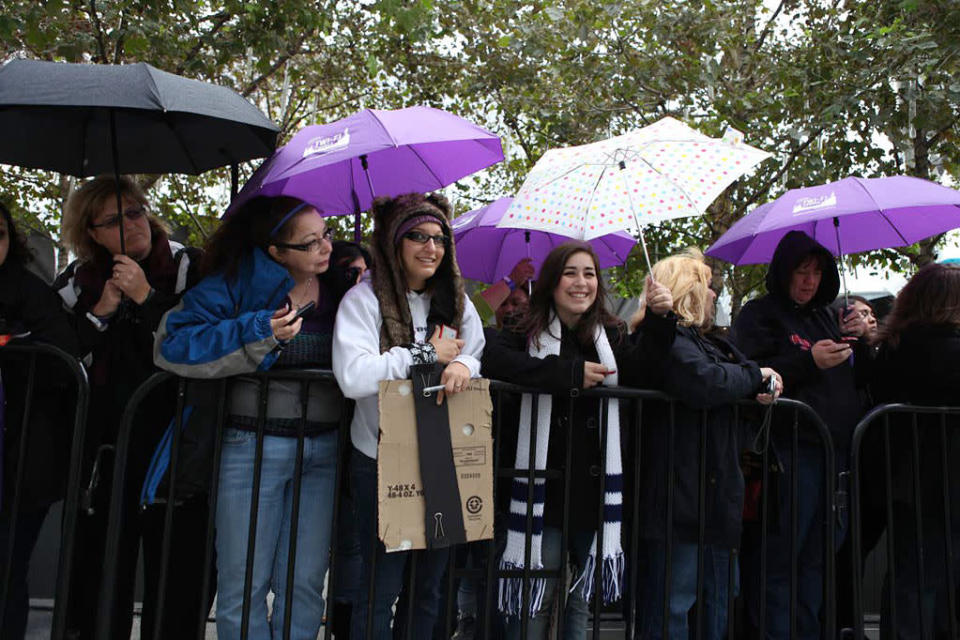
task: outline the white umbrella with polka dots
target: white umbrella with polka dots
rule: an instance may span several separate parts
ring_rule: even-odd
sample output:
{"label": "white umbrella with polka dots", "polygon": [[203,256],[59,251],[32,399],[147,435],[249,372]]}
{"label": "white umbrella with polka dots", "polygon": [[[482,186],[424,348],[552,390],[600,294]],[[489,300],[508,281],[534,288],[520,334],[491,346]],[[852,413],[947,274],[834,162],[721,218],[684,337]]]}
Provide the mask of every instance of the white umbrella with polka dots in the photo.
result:
{"label": "white umbrella with polka dots", "polygon": [[[647,127],[591,144],[549,150],[536,163],[498,226],[541,230],[586,240],[620,230],[627,230],[643,240],[643,225],[675,218],[699,215],[734,181],[771,154],[743,143],[743,135],[730,128],[722,138],[710,138],[668,116]],[[644,242],[644,251],[649,270],[650,262]]]}

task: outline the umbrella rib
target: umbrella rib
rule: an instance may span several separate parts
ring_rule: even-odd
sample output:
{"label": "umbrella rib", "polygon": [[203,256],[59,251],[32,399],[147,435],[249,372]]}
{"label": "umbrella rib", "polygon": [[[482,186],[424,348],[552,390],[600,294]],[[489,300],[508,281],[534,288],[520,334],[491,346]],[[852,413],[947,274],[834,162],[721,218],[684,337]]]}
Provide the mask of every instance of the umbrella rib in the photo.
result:
{"label": "umbrella rib", "polygon": [[590,207],[593,201],[594,197],[597,193],[597,189],[607,169],[610,168],[609,165],[602,165],[603,169],[599,175],[593,187],[590,192],[590,198],[587,203],[585,210],[583,222],[586,226],[586,220],[589,215]]}
{"label": "umbrella rib", "polygon": [[869,191],[863,185],[858,178],[854,177],[853,180],[862,191],[866,194],[868,198],[875,206],[880,215],[900,238],[906,246],[910,244],[899,230],[887,216],[883,208],[877,202]]}
{"label": "umbrella rib", "polygon": [[393,144],[396,149],[400,146],[392,134],[383,122],[378,117],[373,109],[369,109],[371,116],[377,123]]}
{"label": "umbrella rib", "polygon": [[430,165],[426,162],[413,145],[406,145],[416,156],[433,177],[436,181],[439,186],[436,188],[442,188],[445,186],[440,178],[434,171]]}
{"label": "umbrella rib", "polygon": [[639,161],[646,165],[666,180],[684,196],[688,201],[693,206],[694,210],[698,210],[696,201],[687,193],[687,191],[669,179],[669,177],[658,169],[644,158],[638,154]]}
{"label": "umbrella rib", "polygon": [[584,167],[593,166],[600,166],[605,168],[605,169],[610,167],[609,163],[593,162],[583,162],[571,167],[560,174],[546,181],[537,188],[546,186]]}
{"label": "umbrella rib", "polygon": [[153,67],[146,63],[139,63],[145,71],[154,91],[154,95],[159,106],[166,112],[166,106],[161,98],[162,97],[158,86],[152,72]]}
{"label": "umbrella rib", "polygon": [[165,110],[164,115],[164,119],[167,123],[171,132],[184,152],[185,157],[193,170],[193,175],[198,175],[202,172],[198,168],[191,155],[188,148],[179,131],[170,123],[166,117],[167,112]]}

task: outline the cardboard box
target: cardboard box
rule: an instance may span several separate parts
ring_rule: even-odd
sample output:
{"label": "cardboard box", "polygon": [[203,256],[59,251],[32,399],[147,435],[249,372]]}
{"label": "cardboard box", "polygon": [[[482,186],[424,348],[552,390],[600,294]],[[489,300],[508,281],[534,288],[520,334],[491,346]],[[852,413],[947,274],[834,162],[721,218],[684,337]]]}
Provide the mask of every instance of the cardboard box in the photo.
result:
{"label": "cardboard box", "polygon": [[[407,379],[380,382],[379,402],[381,431],[378,452],[378,474],[379,536],[388,552],[427,548],[425,510],[421,478],[412,382]],[[493,500],[493,477],[492,403],[489,392],[489,381],[485,379],[472,379],[467,389],[447,399],[452,450],[461,500],[463,521],[467,542],[493,538],[494,505]]]}

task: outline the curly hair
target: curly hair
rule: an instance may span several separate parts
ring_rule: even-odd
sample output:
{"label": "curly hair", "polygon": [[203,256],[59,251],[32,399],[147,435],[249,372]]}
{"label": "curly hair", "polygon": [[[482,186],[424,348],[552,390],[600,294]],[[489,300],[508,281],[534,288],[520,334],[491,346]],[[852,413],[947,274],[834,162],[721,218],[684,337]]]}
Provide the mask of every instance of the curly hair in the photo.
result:
{"label": "curly hair", "polygon": [[[706,331],[713,325],[713,306],[710,299],[710,284],[713,280],[713,273],[703,260],[703,254],[699,249],[689,248],[653,264],[653,279],[668,288],[673,299],[673,311],[677,316],[677,323],[686,327],[694,327]],[[638,325],[646,311],[647,287],[644,283],[640,301],[640,309],[634,319]],[[632,319],[631,326],[635,325]]]}
{"label": "curly hair", "polygon": [[935,263],[924,266],[910,280],[899,293],[881,331],[881,340],[894,347],[898,345],[902,334],[909,328],[919,325],[948,325],[960,329],[960,265]]}
{"label": "curly hair", "polygon": [[9,239],[9,249],[5,260],[3,264],[25,265],[35,258],[26,243],[26,239],[18,232],[10,211],[4,203],[0,201],[0,214],[6,223],[7,231],[7,235]]}

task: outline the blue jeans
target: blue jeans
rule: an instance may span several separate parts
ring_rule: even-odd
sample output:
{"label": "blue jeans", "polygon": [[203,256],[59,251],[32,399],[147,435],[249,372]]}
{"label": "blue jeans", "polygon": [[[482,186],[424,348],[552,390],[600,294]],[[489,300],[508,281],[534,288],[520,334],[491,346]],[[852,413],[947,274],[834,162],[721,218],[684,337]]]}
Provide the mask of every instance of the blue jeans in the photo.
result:
{"label": "blue jeans", "polygon": [[[569,640],[586,640],[590,613],[589,604],[583,599],[581,590],[579,586],[567,595],[563,624],[563,630],[559,637]],[[526,640],[537,640],[546,638],[559,581],[553,577],[547,580],[542,606],[536,615],[528,621]],[[594,536],[594,531],[570,531],[568,538],[568,548],[572,556],[574,570],[571,583],[575,582],[585,564]],[[545,570],[559,570],[561,563],[561,529],[544,526],[541,550],[541,559]],[[521,639],[522,623],[518,616],[509,616],[507,623],[507,631],[506,636],[508,640],[517,640]]]}
{"label": "blue jeans", "polygon": [[[362,561],[360,593],[351,616],[351,638],[367,639],[367,613],[370,606],[368,586],[374,579],[373,620],[372,638],[376,640],[388,640],[392,638],[391,628],[392,608],[404,586],[404,572],[409,558],[417,558],[413,599],[414,619],[397,623],[409,625],[409,638],[416,640],[431,638],[438,615],[444,573],[448,565],[449,550],[386,553],[384,545],[376,538],[377,508],[377,461],[353,449],[350,470],[357,529]],[[376,561],[375,575],[371,576],[371,564]],[[398,610],[398,615],[404,617],[407,612]]]}
{"label": "blue jeans", "polygon": [[[337,459],[337,431],[332,431],[304,439],[303,463],[292,595],[285,593],[291,528],[297,437],[265,436],[251,588],[249,634],[250,640],[266,640],[282,637],[287,596],[292,598],[291,639],[315,640],[322,622],[324,603],[322,595],[328,564]],[[226,428],[224,432],[216,518],[216,544],[218,571],[217,633],[219,640],[231,640],[240,637],[256,442],[255,432]],[[268,622],[266,597],[269,590],[274,592],[273,614]]]}
{"label": "blue jeans", "polygon": [[[798,502],[796,506],[797,529],[796,534],[797,573],[796,614],[797,637],[803,640],[821,638],[820,617],[823,599],[824,537],[826,532],[824,520],[824,464],[822,451],[816,446],[800,443],[797,450]],[[789,449],[780,449],[784,471],[780,484],[780,511],[778,531],[768,533],[767,569],[765,590],[759,583],[761,558],[759,542],[743,549],[743,584],[750,620],[753,626],[759,626],[759,611],[761,598],[766,597],[765,619],[766,639],[790,638],[791,568],[791,468],[793,464]],[[835,532],[835,523],[830,521],[831,532]]]}
{"label": "blue jeans", "polygon": [[[669,639],[674,640],[686,640],[691,635],[688,630],[688,613],[695,602],[700,609],[703,626],[703,639],[708,640],[722,640],[727,634],[728,597],[737,595],[728,593],[728,586],[730,567],[730,550],[714,545],[705,545],[703,556],[703,601],[697,602],[697,578],[698,544],[674,542],[671,548],[671,582],[669,608]],[[646,546],[646,562],[645,587],[640,605],[643,637],[648,640],[658,640],[662,639],[665,566],[665,544],[660,541],[647,541]],[[734,588],[736,592],[738,582],[738,571],[734,563]]]}

